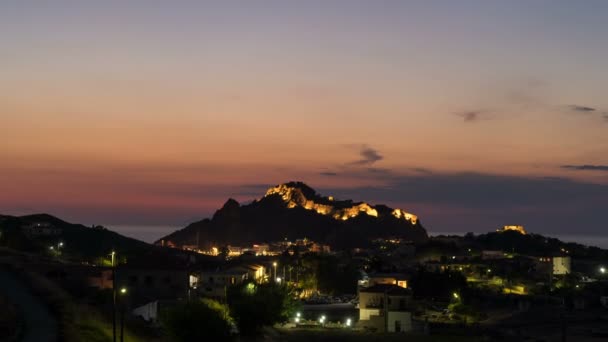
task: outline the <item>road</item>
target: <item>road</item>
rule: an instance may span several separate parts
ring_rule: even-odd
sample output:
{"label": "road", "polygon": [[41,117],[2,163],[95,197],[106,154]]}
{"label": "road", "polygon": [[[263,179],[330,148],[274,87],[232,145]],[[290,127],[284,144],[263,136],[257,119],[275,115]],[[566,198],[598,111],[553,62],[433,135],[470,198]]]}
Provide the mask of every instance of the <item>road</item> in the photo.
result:
{"label": "road", "polygon": [[10,299],[16,305],[23,315],[25,323],[25,330],[21,340],[23,342],[57,342],[57,324],[56,320],[51,314],[47,308],[40,300],[30,293],[28,289],[22,282],[9,272],[0,269],[0,292]]}

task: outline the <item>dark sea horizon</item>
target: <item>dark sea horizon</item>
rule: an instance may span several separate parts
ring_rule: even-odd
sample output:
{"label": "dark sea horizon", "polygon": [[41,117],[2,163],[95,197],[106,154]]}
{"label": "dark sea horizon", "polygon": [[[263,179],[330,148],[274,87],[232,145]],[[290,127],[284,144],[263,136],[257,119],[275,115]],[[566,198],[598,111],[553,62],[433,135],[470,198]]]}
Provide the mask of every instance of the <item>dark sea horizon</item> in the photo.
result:
{"label": "dark sea horizon", "polygon": [[[115,231],[123,235],[149,243],[151,243],[183,227],[155,225],[107,225],[108,229]],[[565,242],[574,242],[589,246],[593,246],[608,249],[608,235],[592,234],[593,233],[583,234],[552,233],[548,232],[539,232],[538,234],[549,237],[556,238]],[[439,232],[429,231],[429,236],[448,235],[455,235],[464,236],[467,232]],[[474,232],[476,235],[486,233],[484,232]]]}

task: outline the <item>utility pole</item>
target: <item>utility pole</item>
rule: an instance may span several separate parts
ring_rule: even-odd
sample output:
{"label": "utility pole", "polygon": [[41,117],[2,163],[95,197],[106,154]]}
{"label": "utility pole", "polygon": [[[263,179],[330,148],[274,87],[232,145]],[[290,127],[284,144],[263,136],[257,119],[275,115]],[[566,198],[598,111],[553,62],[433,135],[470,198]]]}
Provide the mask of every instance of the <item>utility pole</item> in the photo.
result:
{"label": "utility pole", "polygon": [[112,291],[113,295],[112,316],[113,338],[113,342],[116,342],[116,278],[115,257],[115,252],[113,251],[111,252],[112,262]]}

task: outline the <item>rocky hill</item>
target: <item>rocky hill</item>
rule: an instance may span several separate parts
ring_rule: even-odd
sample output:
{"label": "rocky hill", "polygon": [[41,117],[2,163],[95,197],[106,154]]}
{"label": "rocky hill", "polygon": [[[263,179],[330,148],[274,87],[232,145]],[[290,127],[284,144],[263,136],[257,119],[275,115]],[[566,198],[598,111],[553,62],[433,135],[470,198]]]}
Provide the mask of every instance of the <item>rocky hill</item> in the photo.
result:
{"label": "rocky hill", "polygon": [[157,244],[173,244],[177,246],[187,245],[207,249],[213,246],[248,246],[255,243],[278,241],[285,239],[307,238],[316,241],[329,244],[334,248],[366,247],[372,239],[394,237],[419,242],[426,241],[428,237],[417,216],[399,209],[390,208],[384,205],[371,205],[367,203],[336,199],[322,196],[302,182],[291,182],[268,189],[264,197],[244,206],[230,198],[211,218],[192,223],[186,227],[158,240]]}

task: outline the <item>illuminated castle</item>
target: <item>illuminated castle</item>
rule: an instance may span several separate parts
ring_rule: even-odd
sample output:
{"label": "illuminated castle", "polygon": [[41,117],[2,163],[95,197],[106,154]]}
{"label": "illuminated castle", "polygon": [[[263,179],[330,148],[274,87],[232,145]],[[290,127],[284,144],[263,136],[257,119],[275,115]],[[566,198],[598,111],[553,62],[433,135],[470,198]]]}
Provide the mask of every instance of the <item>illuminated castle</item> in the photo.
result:
{"label": "illuminated castle", "polygon": [[526,235],[526,232],[523,226],[519,225],[504,225],[502,229],[498,229],[497,232],[514,231],[518,232],[523,235]]}
{"label": "illuminated castle", "polygon": [[[322,215],[330,215],[335,219],[344,221],[357,216],[362,213],[373,217],[378,217],[378,213],[377,209],[364,202],[360,203],[355,203],[345,207],[340,207],[331,195],[326,201],[320,200],[327,203],[318,203],[311,199],[307,198],[303,191],[297,186],[290,186],[294,184],[284,184],[271,188],[267,191],[266,196],[279,194],[286,203],[288,208],[302,207],[308,210],[313,210]],[[408,221],[415,226],[418,220],[416,215],[411,214],[399,209],[394,209],[391,214],[396,218]]]}

